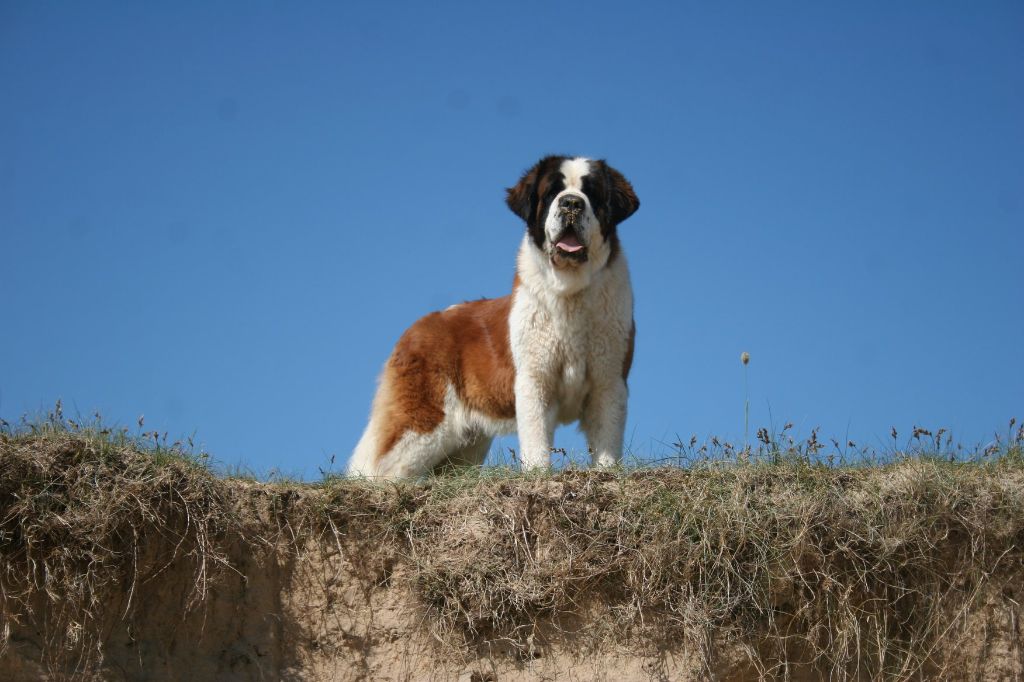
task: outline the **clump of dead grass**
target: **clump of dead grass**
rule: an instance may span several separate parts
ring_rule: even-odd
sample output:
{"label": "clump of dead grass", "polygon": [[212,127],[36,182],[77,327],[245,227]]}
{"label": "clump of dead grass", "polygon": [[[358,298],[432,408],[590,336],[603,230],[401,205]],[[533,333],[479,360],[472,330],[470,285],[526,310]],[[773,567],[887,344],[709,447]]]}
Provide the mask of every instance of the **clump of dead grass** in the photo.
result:
{"label": "clump of dead grass", "polygon": [[185,609],[202,605],[216,576],[228,566],[217,540],[239,525],[226,493],[224,482],[213,476],[197,457],[150,434],[131,436],[125,431],[96,428],[63,418],[59,406],[43,421],[27,424],[20,431],[0,433],[0,638],[0,655],[6,647],[13,627],[32,628],[43,635],[39,664],[54,673],[86,673],[99,669],[103,659],[103,639],[113,620],[128,619],[138,606],[134,595],[141,584],[156,580],[173,566],[186,565],[193,578]]}

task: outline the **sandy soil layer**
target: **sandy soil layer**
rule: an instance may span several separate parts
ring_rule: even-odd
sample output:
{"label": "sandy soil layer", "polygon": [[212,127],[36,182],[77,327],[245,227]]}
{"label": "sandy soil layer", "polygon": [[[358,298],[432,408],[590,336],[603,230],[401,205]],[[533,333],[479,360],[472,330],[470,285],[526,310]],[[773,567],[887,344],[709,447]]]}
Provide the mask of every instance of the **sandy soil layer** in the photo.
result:
{"label": "sandy soil layer", "polygon": [[[421,603],[402,586],[401,566],[376,581],[350,565],[351,557],[331,556],[323,560],[277,561],[236,555],[237,574],[210,591],[208,602],[182,619],[194,577],[192,571],[171,569],[136,593],[140,608],[130,625],[118,619],[127,597],[109,604],[103,663],[90,677],[107,680],[294,680],[353,682],[376,680],[457,680],[470,682],[526,680],[695,680],[739,681],[758,679],[759,671],[740,642],[714,641],[710,669],[692,643],[659,640],[656,625],[640,636],[626,632],[601,637],[603,645],[594,649],[588,628],[609,629],[608,615],[596,607],[593,618],[544,628],[532,650],[515,643],[456,648],[434,640],[428,633]],[[950,652],[961,675],[944,679],[979,680],[1018,680],[1024,678],[1019,609],[1006,587],[981,597],[978,608],[964,616],[963,628]],[[0,680],[58,680],[66,675],[47,669],[43,633],[14,624],[7,650],[0,658]],[[830,671],[796,666],[766,674],[766,679],[827,680]],[[833,672],[837,679],[868,679],[848,670]],[[73,660],[62,670],[68,677],[79,678]]]}

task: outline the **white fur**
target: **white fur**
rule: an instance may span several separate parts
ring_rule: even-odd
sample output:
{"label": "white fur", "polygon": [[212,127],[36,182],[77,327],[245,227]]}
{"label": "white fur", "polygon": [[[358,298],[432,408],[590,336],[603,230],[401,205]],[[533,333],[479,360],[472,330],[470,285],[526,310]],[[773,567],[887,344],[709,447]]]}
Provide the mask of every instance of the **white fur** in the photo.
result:
{"label": "white fur", "polygon": [[[536,257],[537,248],[526,238],[521,245],[519,257],[521,286],[516,290],[510,317],[511,348],[516,372],[515,394],[518,431],[523,465],[527,468],[547,466],[556,425],[578,420],[589,441],[594,464],[610,465],[620,460],[626,414],[626,384],[622,375],[632,324],[632,293],[625,256],[621,252],[609,267],[590,269],[559,281],[562,287],[552,287],[552,268]],[[602,240],[598,247],[608,251]],[[608,254],[604,252],[602,261],[607,262]],[[583,278],[588,284],[579,286]]]}
{"label": "white fur", "polygon": [[567,188],[582,192],[582,178],[590,172],[590,160],[584,157],[577,157],[565,160],[561,165],[559,170],[563,175],[565,184]]}

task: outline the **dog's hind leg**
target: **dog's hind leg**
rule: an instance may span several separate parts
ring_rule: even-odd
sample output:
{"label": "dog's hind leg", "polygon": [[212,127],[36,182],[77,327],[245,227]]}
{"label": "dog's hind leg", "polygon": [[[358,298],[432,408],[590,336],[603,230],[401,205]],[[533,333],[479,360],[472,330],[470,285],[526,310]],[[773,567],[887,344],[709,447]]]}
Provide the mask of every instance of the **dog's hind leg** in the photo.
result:
{"label": "dog's hind leg", "polygon": [[443,425],[430,432],[422,433],[410,430],[406,431],[388,451],[367,459],[361,459],[361,465],[355,465],[350,468],[350,474],[382,479],[415,478],[427,474],[444,461],[455,445]]}

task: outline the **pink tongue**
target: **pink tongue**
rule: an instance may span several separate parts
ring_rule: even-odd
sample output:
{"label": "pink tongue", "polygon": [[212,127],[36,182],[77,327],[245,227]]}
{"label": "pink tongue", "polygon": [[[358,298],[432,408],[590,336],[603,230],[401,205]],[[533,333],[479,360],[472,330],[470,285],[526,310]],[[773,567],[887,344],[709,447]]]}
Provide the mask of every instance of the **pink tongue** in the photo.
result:
{"label": "pink tongue", "polygon": [[574,235],[568,235],[556,243],[556,247],[567,252],[576,252],[583,249],[582,245]]}

